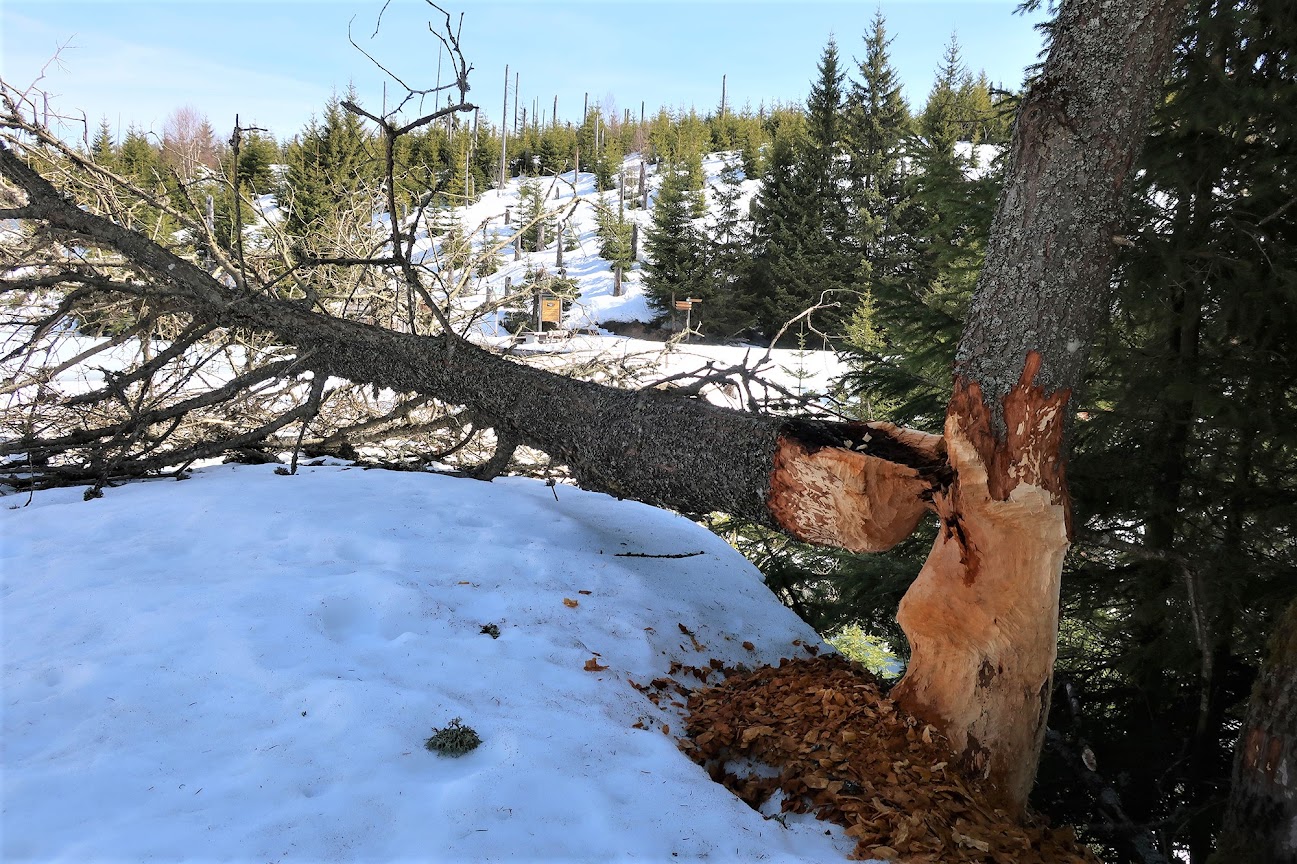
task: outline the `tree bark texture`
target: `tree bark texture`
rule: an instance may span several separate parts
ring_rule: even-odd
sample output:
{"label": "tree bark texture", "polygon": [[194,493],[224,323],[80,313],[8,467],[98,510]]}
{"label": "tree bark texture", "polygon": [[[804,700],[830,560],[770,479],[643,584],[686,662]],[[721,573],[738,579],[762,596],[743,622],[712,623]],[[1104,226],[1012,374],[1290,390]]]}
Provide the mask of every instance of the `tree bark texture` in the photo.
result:
{"label": "tree bark texture", "polygon": [[1268,656],[1253,691],[1236,752],[1230,795],[1216,856],[1211,860],[1233,864],[1290,864],[1297,861],[1297,602],[1288,608],[1271,640]]}
{"label": "tree bark texture", "polygon": [[1172,48],[1186,14],[1186,0],[1064,0],[1052,28],[1052,44],[1042,74],[1030,88],[1018,110],[1005,173],[1005,186],[992,224],[985,262],[957,350],[956,374],[978,383],[992,412],[993,427],[1002,438],[999,401],[1018,384],[1028,349],[1042,355],[1036,383],[1049,392],[1074,388],[1080,380],[1096,325],[1104,314],[1128,178],[1146,136],[1151,112],[1162,90]]}
{"label": "tree bark texture", "polygon": [[992,778],[1014,809],[1026,805],[1045,732],[1056,652],[1061,568],[1069,544],[1070,522],[1064,447],[1071,392],[1080,382],[1090,341],[1105,310],[1126,181],[1141,147],[1184,12],[1184,0],[1074,0],[1061,4],[1045,68],[1020,105],[988,251],[957,352],[954,387],[944,426],[944,441],[955,480],[933,498],[943,526],[924,568],[903,599],[897,617],[913,649],[911,662],[894,695],[903,707],[943,728],[969,767]]}

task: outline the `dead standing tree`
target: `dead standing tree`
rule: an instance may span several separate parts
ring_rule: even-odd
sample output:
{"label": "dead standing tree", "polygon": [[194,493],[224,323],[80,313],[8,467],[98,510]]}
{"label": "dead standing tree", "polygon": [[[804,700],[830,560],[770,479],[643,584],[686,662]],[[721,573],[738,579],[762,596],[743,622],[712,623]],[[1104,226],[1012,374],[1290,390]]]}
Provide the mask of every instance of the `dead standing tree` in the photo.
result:
{"label": "dead standing tree", "polygon": [[[1048,61],[1020,107],[990,249],[962,338],[943,437],[878,423],[842,424],[739,413],[655,390],[624,391],[546,373],[477,347],[445,327],[432,335],[400,333],[336,317],[265,291],[233,289],[169,250],[78,205],[40,175],[34,154],[13,134],[0,150],[0,167],[14,202],[0,211],[0,219],[20,220],[60,242],[107,250],[129,265],[130,278],[112,278],[77,255],[5,274],[6,291],[62,286],[134,299],[211,327],[260,332],[289,347],[319,376],[331,376],[468,406],[505,441],[529,444],[565,464],[582,486],[691,513],[726,511],[812,542],[869,552],[883,551],[908,535],[926,512],[935,511],[943,527],[926,565],[902,603],[899,615],[914,657],[895,695],[905,707],[942,728],[969,765],[993,778],[1015,808],[1026,803],[1045,727],[1056,642],[1060,571],[1069,542],[1064,443],[1071,391],[1079,382],[1091,337],[1105,304],[1125,182],[1138,152],[1181,18],[1183,0],[1065,0],[1057,17]],[[44,445],[38,432],[6,445],[18,454]],[[393,228],[394,256],[409,243]],[[11,130],[24,124],[10,111]]]}

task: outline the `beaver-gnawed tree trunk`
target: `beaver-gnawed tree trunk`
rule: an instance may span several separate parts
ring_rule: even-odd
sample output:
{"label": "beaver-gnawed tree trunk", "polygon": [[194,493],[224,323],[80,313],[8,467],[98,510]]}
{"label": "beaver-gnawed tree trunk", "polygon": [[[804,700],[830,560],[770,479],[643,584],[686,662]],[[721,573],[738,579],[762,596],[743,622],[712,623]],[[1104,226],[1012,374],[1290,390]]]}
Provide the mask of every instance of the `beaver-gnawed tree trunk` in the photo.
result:
{"label": "beaver-gnawed tree trunk", "polygon": [[[268,332],[298,352],[290,367],[468,406],[507,441],[532,445],[566,464],[582,486],[693,513],[721,510],[777,528],[801,539],[857,551],[883,551],[905,538],[929,509],[941,518],[942,530],[923,571],[904,599],[898,616],[912,644],[912,662],[895,695],[906,708],[942,728],[971,765],[993,778],[1012,807],[1022,807],[1032,782],[1044,730],[1056,641],[1060,572],[1069,537],[1064,445],[1070,393],[1080,379],[1090,339],[1104,308],[1125,181],[1139,149],[1180,19],[1182,0],[1064,0],[1042,77],[1023,100],[990,247],[961,345],[943,437],[883,424],[839,424],[748,415],[657,391],[617,390],[532,369],[451,335],[417,336],[335,317],[256,288],[247,272],[231,287],[148,239],[80,206],[49,183],[20,154],[20,138],[0,145],[0,171],[15,192],[0,218],[22,220],[62,243],[111,250],[129,264],[130,279],[84,255],[49,255],[0,276],[7,289],[65,287],[145,300],[147,305],[209,326]],[[103,439],[106,447],[175,419],[184,404],[97,428],[43,435],[34,431],[0,444],[0,453],[26,453],[35,462]],[[137,468],[178,464],[160,440],[134,464]],[[36,133],[10,104],[4,125]],[[186,459],[211,455],[191,446]]]}
{"label": "beaver-gnawed tree trunk", "polygon": [[1047,717],[1057,637],[1060,574],[1070,529],[1064,446],[1071,393],[1081,380],[1090,341],[1106,307],[1125,182],[1141,146],[1184,11],[1183,0],[1064,1],[1054,26],[1052,46],[1042,74],[1019,107],[1002,194],[984,266],[958,349],[954,390],[945,419],[944,441],[955,480],[933,499],[943,525],[926,565],[903,599],[898,618],[913,648],[911,664],[894,695],[911,712],[938,722],[972,766],[992,776],[1016,806],[1023,805],[1033,782]]}

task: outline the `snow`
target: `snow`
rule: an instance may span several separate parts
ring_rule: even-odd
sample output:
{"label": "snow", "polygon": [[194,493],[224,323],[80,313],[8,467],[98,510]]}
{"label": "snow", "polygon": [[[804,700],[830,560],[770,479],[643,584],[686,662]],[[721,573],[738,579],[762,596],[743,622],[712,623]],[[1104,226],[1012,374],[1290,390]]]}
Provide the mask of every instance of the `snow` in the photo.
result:
{"label": "snow", "polygon": [[987,174],[995,160],[1004,150],[1003,146],[990,144],[975,144],[964,141],[954,143],[954,149],[957,156],[966,161],[967,165],[965,173],[969,179],[979,179]]}
{"label": "snow", "polygon": [[[543,191],[548,213],[567,224],[576,237],[577,249],[564,251],[564,270],[579,285],[580,297],[565,317],[566,328],[598,327],[604,322],[651,321],[655,316],[643,292],[642,275],[638,265],[624,274],[621,296],[614,296],[613,274],[608,261],[598,255],[597,208],[619,208],[618,191],[597,192],[595,174],[566,172],[560,175],[510,179],[503,188],[486,191],[470,204],[439,215],[457,219],[473,242],[475,252],[502,244],[498,254],[499,270],[487,277],[471,278],[466,296],[474,302],[483,302],[488,291],[495,298],[503,297],[506,278],[517,289],[527,271],[542,268],[552,274],[558,269],[555,245],[543,251],[524,253],[514,262],[511,241],[517,222],[523,182],[535,184]],[[660,182],[654,166],[646,166],[650,210],[631,208],[632,193],[628,192],[623,218],[640,227],[639,262],[645,260],[645,243],[655,191]],[[736,152],[707,154],[703,161],[706,200],[711,204],[725,164],[739,160]],[[636,152],[624,158],[623,169],[629,182],[637,182],[644,157]],[[426,264],[436,260],[437,241],[425,232],[416,246]],[[741,185],[740,212],[747,212],[748,203],[759,187],[758,180],[744,180]],[[504,222],[506,210],[510,212],[510,224]],[[698,221],[700,225],[713,216],[709,215]],[[485,331],[494,334],[492,326]]]}
{"label": "snow", "polygon": [[[211,466],[188,479],[130,483],[86,503],[79,488],[0,498],[0,614],[4,683],[1,854],[5,860],[436,861],[839,861],[853,846],[835,826],[791,818],[786,826],[749,809],[676,749],[678,708],[658,709],[630,685],[668,674],[672,660],[693,666],[773,663],[820,639],[765,588],[757,571],[722,540],[683,517],[633,502],[517,477],[486,483],[442,475],[383,471],[320,463],[283,477],[270,466]],[[425,750],[426,737],[457,718],[478,731],[484,743],[458,759]]]}
{"label": "snow", "polygon": [[[558,272],[555,246],[513,258],[512,234],[518,227],[522,183],[533,183],[543,191],[548,213],[576,236],[576,249],[564,250],[563,268],[579,289],[579,296],[565,315],[559,338],[541,343],[530,337],[513,346],[514,353],[527,355],[544,364],[541,354],[552,355],[551,367],[591,362],[596,356],[624,364],[630,358],[646,383],[655,378],[681,375],[713,364],[720,367],[740,366],[795,395],[824,394],[846,371],[846,363],[813,336],[804,350],[762,347],[742,344],[720,345],[691,342],[666,346],[662,342],[612,335],[602,325],[613,322],[651,322],[655,316],[644,292],[640,262],[624,274],[621,295],[614,296],[614,280],[610,263],[599,255],[596,208],[618,208],[617,191],[598,192],[594,174],[567,172],[561,175],[510,179],[502,189],[488,190],[468,205],[425,216],[426,223],[446,225],[456,219],[472,243],[475,259],[494,247],[498,269],[489,276],[450,274],[454,281],[465,279],[454,303],[462,314],[506,295],[506,280],[516,293],[530,271]],[[711,153],[702,158],[709,213],[697,221],[700,227],[715,219],[715,191],[726,164],[738,164],[738,152]],[[503,347],[516,342],[501,324],[505,312],[487,313],[468,334],[473,339]],[[623,218],[641,227],[639,262],[643,261],[654,193],[660,181],[653,166],[646,166],[650,210],[625,208]],[[426,225],[417,231],[416,258],[432,269],[440,270],[439,240]],[[710,388],[706,394],[711,402],[737,408],[748,406],[738,388]],[[759,188],[760,180],[742,179],[738,207],[744,213]],[[638,179],[643,156],[631,153],[622,163],[626,177]],[[706,310],[701,308],[694,322],[706,334]]]}
{"label": "snow", "polygon": [[[0,639],[3,655],[3,776],[0,780],[0,856],[6,860],[433,861],[839,861],[855,847],[839,828],[794,815],[768,819],[740,802],[677,749],[683,706],[657,707],[631,685],[670,675],[673,661],[693,666],[775,663],[821,641],[765,588],[758,571],[718,537],[682,517],[641,504],[517,477],[486,483],[433,474],[365,470],[330,461],[281,477],[272,466],[208,466],[187,480],[129,483],[87,503],[78,488],[0,497]],[[842,370],[832,352],[650,342],[599,333],[602,322],[650,319],[637,269],[628,273],[618,298],[596,238],[594,200],[616,206],[616,193],[595,193],[593,174],[569,175],[555,186],[579,238],[564,263],[582,290],[565,326],[596,330],[564,342],[515,347],[542,365],[609,355],[651,377],[673,376],[708,365],[756,367],[790,391],[823,390]],[[507,240],[502,210],[518,205],[516,180],[456,213],[477,243]],[[130,341],[56,373],[60,387],[72,393],[101,387],[107,370],[127,367],[139,346]],[[459,302],[470,308],[540,264],[554,270],[554,249],[512,259],[511,249],[488,279],[473,279]],[[437,755],[422,746],[432,731],[459,718],[479,732],[483,745],[458,760]],[[42,341],[46,369],[106,341],[58,331]],[[745,404],[738,388],[711,387],[706,398],[738,408]],[[205,373],[221,380],[242,357],[214,357]],[[268,223],[282,219],[273,198],[262,197],[255,210]],[[715,154],[703,166],[712,183],[725,163]],[[0,336],[11,349],[19,334],[10,326]],[[435,255],[435,239],[423,235],[422,250]],[[647,228],[648,211],[626,211]],[[495,341],[489,325],[474,338]]]}

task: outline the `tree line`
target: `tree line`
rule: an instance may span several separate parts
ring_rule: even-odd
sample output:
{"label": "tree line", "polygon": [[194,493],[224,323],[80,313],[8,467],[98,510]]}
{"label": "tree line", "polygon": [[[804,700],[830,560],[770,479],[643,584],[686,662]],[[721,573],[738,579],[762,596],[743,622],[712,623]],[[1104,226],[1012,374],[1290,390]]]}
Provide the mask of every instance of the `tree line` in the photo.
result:
{"label": "tree line", "polygon": [[[829,42],[807,105],[718,106],[709,112],[662,108],[642,121],[597,103],[588,107],[581,123],[525,121],[504,134],[476,114],[467,119],[455,115],[399,138],[395,151],[398,219],[422,208],[442,209],[470,202],[500,182],[501,146],[506,147],[508,176],[543,177],[578,170],[593,173],[601,191],[630,183],[629,208],[647,200],[634,173],[622,178],[624,156],[639,152],[660,178],[646,250],[646,287],[652,307],[667,319],[673,295],[700,299],[708,337],[769,340],[789,318],[824,299],[831,308],[815,320],[834,333],[841,331],[878,274],[860,262],[879,259],[873,246],[885,242],[878,214],[887,208],[908,214],[907,232],[922,224],[930,236],[914,236],[916,246],[935,246],[939,229],[964,219],[946,205],[972,197],[989,213],[989,181],[966,182],[972,157],[955,143],[1004,144],[1013,100],[964,68],[953,36],[923,112],[913,117],[901,97],[899,79],[888,61],[885,25],[880,12],[867,36],[859,80],[846,85],[835,44]],[[281,241],[300,259],[340,257],[348,252],[340,238],[361,233],[384,208],[378,136],[342,106],[357,97],[351,89],[330,99],[299,133],[282,142],[255,126],[218,136],[205,116],[189,105],[169,116],[160,138],[130,126],[119,143],[105,118],[87,148],[99,163],[169,199],[190,197],[208,208],[215,237],[230,250],[257,219],[257,198],[273,194],[284,217]],[[714,218],[705,220],[703,155],[730,153]],[[613,265],[630,266],[628,224],[602,216],[603,246]],[[152,227],[155,236],[177,228],[159,209],[137,204],[128,224]],[[738,184],[746,177],[764,180],[759,200],[740,212]],[[945,251],[931,281],[950,280],[957,253]]]}
{"label": "tree line", "polygon": [[[863,56],[849,77],[834,39],[823,49],[805,106],[776,111],[761,119],[761,134],[738,122],[727,141],[739,143],[722,173],[707,221],[698,158],[691,151],[667,158],[649,235],[645,285],[652,306],[666,319],[675,297],[700,299],[706,336],[792,343],[809,327],[819,333],[814,343],[841,345],[846,334],[868,329],[869,299],[882,283],[904,281],[907,290],[941,296],[954,317],[970,295],[998,186],[996,166],[978,161],[1007,143],[1015,96],[993,88],[983,73],[973,77],[962,62],[957,40],[952,37],[922,111],[912,112],[902,95],[900,79],[890,61],[885,18],[878,11],[864,37]],[[760,190],[749,208],[739,208],[739,183],[746,178],[760,178]],[[784,326],[811,307],[822,307],[790,332]]]}

